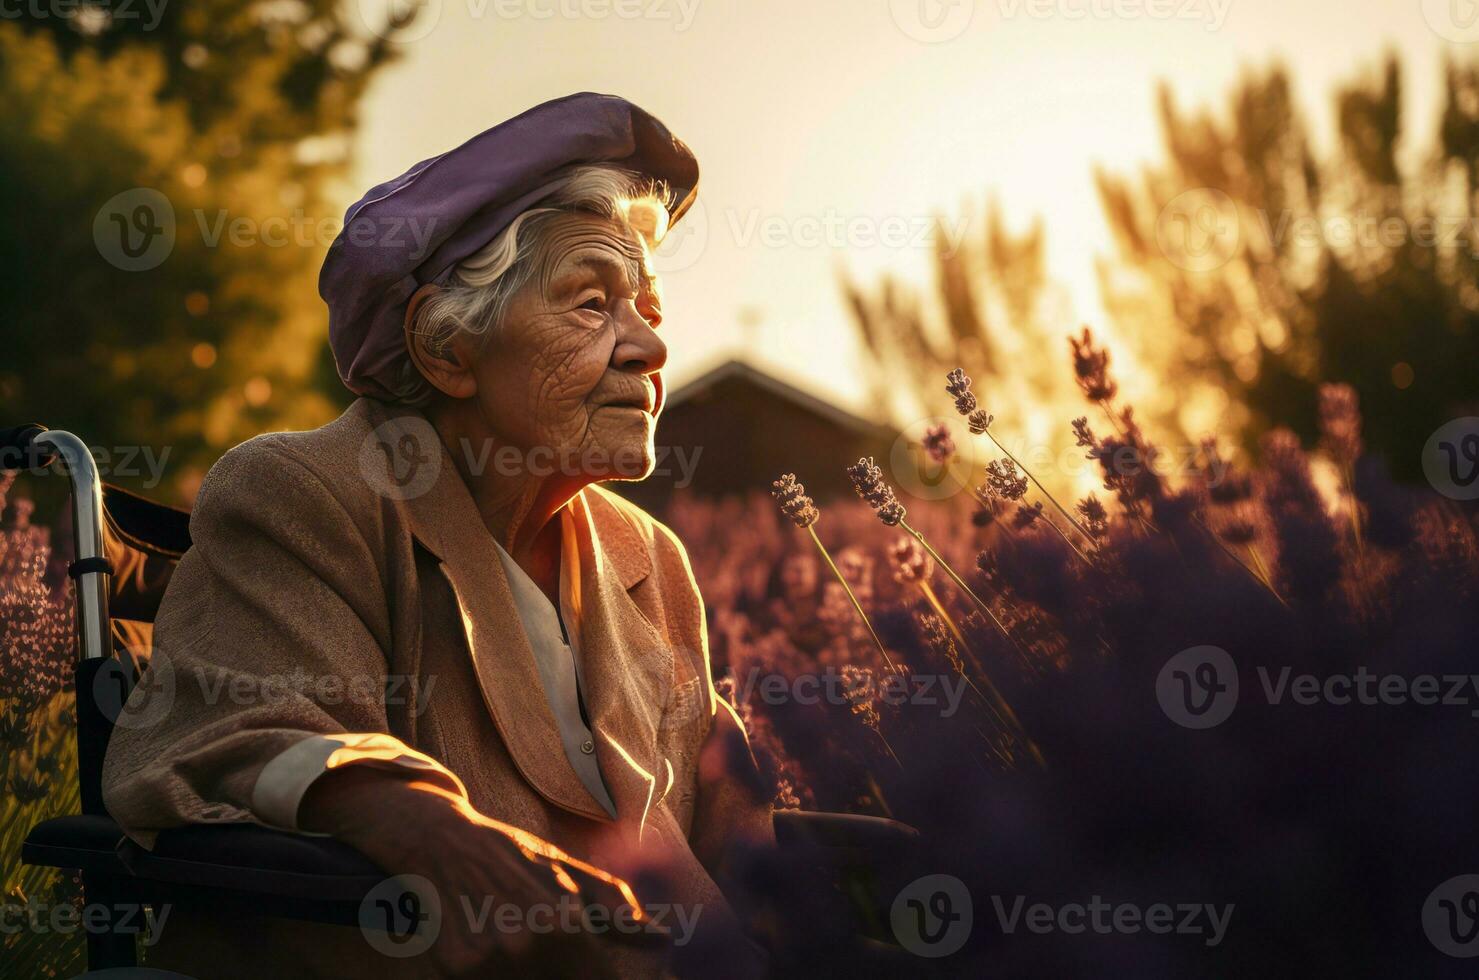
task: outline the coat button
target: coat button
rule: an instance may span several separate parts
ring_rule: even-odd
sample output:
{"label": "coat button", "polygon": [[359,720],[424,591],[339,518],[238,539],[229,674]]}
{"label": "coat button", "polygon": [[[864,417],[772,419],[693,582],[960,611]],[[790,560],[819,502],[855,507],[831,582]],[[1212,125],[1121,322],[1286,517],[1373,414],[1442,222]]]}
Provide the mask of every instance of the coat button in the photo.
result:
{"label": "coat button", "polygon": [[595,746],[591,739],[586,739],[581,744],[580,748],[583,754],[593,754]]}

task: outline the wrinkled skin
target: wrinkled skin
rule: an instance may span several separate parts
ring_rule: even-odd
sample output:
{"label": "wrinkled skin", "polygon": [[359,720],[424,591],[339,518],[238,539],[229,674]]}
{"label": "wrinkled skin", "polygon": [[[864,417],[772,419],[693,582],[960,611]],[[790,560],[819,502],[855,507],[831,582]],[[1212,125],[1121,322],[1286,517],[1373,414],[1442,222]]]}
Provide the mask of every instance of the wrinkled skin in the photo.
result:
{"label": "wrinkled skin", "polygon": [[557,580],[558,532],[551,518],[582,488],[601,479],[643,479],[655,465],[654,433],[663,398],[660,370],[666,362],[667,348],[655,330],[661,322],[659,294],[642,237],[620,222],[590,214],[565,214],[551,219],[540,232],[532,276],[511,299],[501,321],[482,337],[455,336],[445,352],[431,353],[421,336],[408,328],[408,348],[415,364],[436,392],[426,412],[465,479],[490,531],[549,594]]}
{"label": "wrinkled skin", "polygon": [[614,224],[590,216],[571,215],[558,217],[547,230],[532,281],[512,299],[504,323],[493,331],[477,358],[475,401],[501,443],[527,450],[578,451],[585,475],[599,479],[612,475],[641,478],[653,467],[652,441],[662,396],[660,370],[666,360],[666,346],[654,330],[661,320],[655,281],[647,274],[645,249]]}

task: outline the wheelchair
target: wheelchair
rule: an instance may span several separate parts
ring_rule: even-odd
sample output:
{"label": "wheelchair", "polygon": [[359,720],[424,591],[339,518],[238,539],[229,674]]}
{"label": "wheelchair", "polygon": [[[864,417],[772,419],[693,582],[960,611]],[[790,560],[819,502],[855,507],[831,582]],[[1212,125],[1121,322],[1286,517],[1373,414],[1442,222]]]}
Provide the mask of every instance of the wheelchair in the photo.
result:
{"label": "wheelchair", "polygon": [[[20,848],[23,864],[79,872],[88,909],[113,910],[172,904],[211,910],[357,927],[362,923],[361,905],[388,874],[360,853],[341,842],[248,824],[187,826],[161,831],[152,851],[127,838],[106,810],[101,794],[101,771],[113,724],[147,662],[154,618],[173,569],[190,545],[189,512],[160,504],[101,481],[90,448],[74,434],[31,424],[0,430],[0,467],[27,472],[60,464],[70,481],[75,548],[67,573],[75,582],[78,653],[74,674],[81,813],[45,820],[31,829]],[[822,886],[855,926],[857,941],[871,963],[910,959],[892,941],[886,892],[879,882],[896,882],[918,835],[913,828],[893,820],[852,814],[777,810],[773,821],[780,859]],[[136,968],[135,930],[115,930],[113,918],[86,932],[88,976],[179,976]],[[836,967],[836,956],[823,953],[826,962]]]}

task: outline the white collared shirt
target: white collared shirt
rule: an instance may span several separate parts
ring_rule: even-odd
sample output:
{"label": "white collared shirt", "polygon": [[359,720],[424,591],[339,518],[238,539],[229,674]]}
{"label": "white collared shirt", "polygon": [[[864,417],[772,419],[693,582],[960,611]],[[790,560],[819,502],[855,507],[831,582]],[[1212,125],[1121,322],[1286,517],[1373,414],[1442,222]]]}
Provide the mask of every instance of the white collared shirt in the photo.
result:
{"label": "white collared shirt", "polygon": [[[521,624],[528,639],[547,702],[559,730],[565,755],[586,789],[614,820],[617,810],[601,772],[593,734],[582,712],[583,691],[577,646],[568,640],[563,622],[578,623],[578,609],[568,609],[564,617],[534,581],[495,540],[497,550]],[[460,782],[438,762],[384,733],[352,733],[310,736],[279,753],[262,770],[253,789],[252,808],[256,816],[269,826],[297,830],[297,810],[309,787],[328,769],[351,763],[410,768],[444,774],[461,788]],[[571,565],[578,560],[572,548],[562,548],[561,598],[569,595],[569,578],[579,574]]]}
{"label": "white collared shirt", "polygon": [[587,724],[582,710],[584,686],[581,680],[578,655],[568,639],[561,616],[546,594],[503,548],[495,542],[518,613],[531,647],[547,701],[557,724],[567,759],[587,789],[614,820],[617,813],[604,780],[595,753],[594,735]]}

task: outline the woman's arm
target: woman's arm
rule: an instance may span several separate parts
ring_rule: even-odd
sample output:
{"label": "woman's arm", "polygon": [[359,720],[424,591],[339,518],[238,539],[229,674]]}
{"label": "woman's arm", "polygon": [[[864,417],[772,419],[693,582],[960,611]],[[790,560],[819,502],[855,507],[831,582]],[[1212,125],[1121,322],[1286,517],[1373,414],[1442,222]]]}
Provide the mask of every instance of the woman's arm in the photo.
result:
{"label": "woman's arm", "polygon": [[382,570],[362,528],[374,515],[351,514],[314,473],[268,436],[250,441],[229,452],[208,474],[190,523],[194,544],[172,576],[155,628],[150,670],[118,720],[105,761],[103,791],[109,811],[129,833],[150,844],[154,831],[187,823],[252,821],[293,829],[299,797],[330,762],[413,768],[424,778],[460,794],[461,785],[452,773],[392,734],[384,702],[392,629]]}

